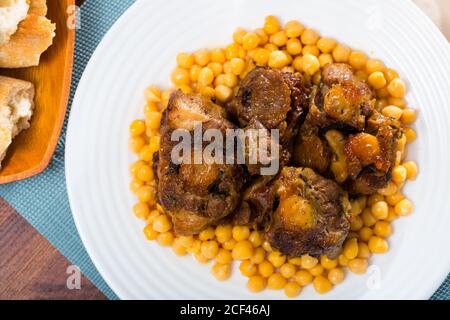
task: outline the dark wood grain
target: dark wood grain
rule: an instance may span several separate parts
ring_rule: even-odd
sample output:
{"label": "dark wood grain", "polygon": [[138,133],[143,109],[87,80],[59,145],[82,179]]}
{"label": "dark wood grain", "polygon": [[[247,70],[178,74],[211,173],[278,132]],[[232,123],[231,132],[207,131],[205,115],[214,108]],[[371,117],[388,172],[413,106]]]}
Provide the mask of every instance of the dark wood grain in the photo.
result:
{"label": "dark wood grain", "polygon": [[5,201],[0,197],[0,299],[77,299],[102,300],[106,298],[88,279],[82,276],[80,290],[69,290],[66,285],[68,275],[66,271],[70,263],[44,238]]}

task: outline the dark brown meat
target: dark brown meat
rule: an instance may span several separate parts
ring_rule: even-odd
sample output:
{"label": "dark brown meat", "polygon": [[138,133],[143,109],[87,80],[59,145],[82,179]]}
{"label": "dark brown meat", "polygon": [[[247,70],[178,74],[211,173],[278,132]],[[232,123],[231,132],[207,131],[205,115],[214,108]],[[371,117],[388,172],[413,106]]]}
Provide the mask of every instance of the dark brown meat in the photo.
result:
{"label": "dark brown meat", "polygon": [[274,187],[271,182],[274,177],[268,176],[259,176],[249,183],[249,185],[244,189],[241,205],[232,216],[233,223],[240,225],[245,225],[264,228],[270,220],[275,204],[275,196]]}
{"label": "dark brown meat", "polygon": [[268,239],[273,247],[290,256],[296,257],[306,254],[317,256],[325,254],[331,257],[336,257],[349,231],[350,226],[349,217],[350,204],[346,194],[334,181],[326,179],[315,173],[312,169],[304,168],[285,167],[273,184],[278,200],[278,204],[273,215],[267,234]]}
{"label": "dark brown meat", "polygon": [[296,134],[303,115],[305,114],[307,108],[308,98],[308,91],[304,85],[301,75],[288,73],[273,69],[258,67],[251,71],[241,83],[236,96],[227,106],[228,111],[235,116],[239,121],[242,127],[247,126],[251,120],[258,120],[266,129],[280,129],[280,140],[282,145],[287,145]]}
{"label": "dark brown meat", "polygon": [[319,134],[318,127],[311,125],[309,114],[304,124],[301,128],[296,140],[294,147],[294,161],[297,166],[311,168],[321,173],[327,172],[330,164],[332,153],[326,141]]}
{"label": "dark brown meat", "polygon": [[351,179],[347,184],[349,192],[355,194],[371,194],[384,187],[390,181],[392,169],[395,163],[398,140],[402,136],[401,124],[396,120],[384,116],[376,111],[374,114],[368,119],[365,133],[359,133],[348,137],[345,147],[345,153],[348,159],[349,174]]}
{"label": "dark brown meat", "polygon": [[[246,180],[245,168],[241,165],[233,165],[212,163],[208,164],[204,161],[200,164],[188,164],[184,162],[179,164],[171,158],[172,149],[180,142],[171,140],[172,133],[177,129],[182,129],[192,137],[195,126],[201,123],[203,132],[208,129],[217,129],[224,133],[228,129],[235,129],[234,125],[225,119],[223,109],[213,103],[208,99],[200,96],[183,94],[180,90],[171,95],[168,107],[164,113],[161,124],[161,141],[159,153],[159,160],[157,173],[158,179],[158,200],[171,218],[174,225],[175,231],[178,235],[189,235],[196,234],[233,212],[239,203],[241,190]],[[190,146],[193,155],[193,141]]]}
{"label": "dark brown meat", "polygon": [[351,67],[346,64],[335,63],[327,65],[322,72],[322,82],[319,87],[314,88],[311,96],[310,113],[313,122],[320,127],[336,126],[353,129],[363,130],[365,126],[365,119],[373,113],[375,100],[373,93],[367,84],[354,76]]}

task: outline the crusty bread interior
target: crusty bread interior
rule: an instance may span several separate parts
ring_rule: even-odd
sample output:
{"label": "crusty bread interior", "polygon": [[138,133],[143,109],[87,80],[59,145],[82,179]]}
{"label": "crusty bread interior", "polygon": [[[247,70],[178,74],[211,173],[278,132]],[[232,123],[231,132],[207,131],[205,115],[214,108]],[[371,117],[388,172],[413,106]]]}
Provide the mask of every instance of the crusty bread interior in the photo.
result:
{"label": "crusty bread interior", "polygon": [[46,16],[47,12],[47,7],[46,0],[28,0],[30,1],[30,5],[29,14],[34,14],[40,16]]}
{"label": "crusty bread interior", "polygon": [[0,165],[6,154],[7,150],[11,144],[13,139],[23,130],[29,128],[30,122],[34,107],[34,94],[35,90],[33,84],[26,81],[0,76]]}
{"label": "crusty bread interior", "polygon": [[29,0],[0,0],[0,46],[8,42],[13,34],[17,31],[19,23],[24,20],[28,12],[30,7]]}
{"label": "crusty bread interior", "polygon": [[41,54],[52,44],[53,38],[55,35],[55,25],[45,17],[34,14],[28,14],[26,18],[20,23],[17,31],[11,38],[9,42],[0,46],[0,67],[5,68],[17,68],[35,66],[39,64]]}

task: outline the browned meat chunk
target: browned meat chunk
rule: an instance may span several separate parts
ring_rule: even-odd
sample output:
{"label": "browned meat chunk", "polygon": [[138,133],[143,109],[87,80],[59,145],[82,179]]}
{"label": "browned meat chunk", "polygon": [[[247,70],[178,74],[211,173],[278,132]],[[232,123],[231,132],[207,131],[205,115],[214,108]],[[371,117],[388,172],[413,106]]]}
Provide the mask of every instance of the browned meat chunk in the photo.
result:
{"label": "browned meat chunk", "polygon": [[334,125],[361,130],[365,128],[365,119],[373,113],[375,100],[373,93],[367,84],[354,76],[351,67],[346,64],[335,63],[327,65],[322,72],[322,82],[319,87],[313,89],[310,106],[310,113],[313,123],[322,128]]}
{"label": "browned meat chunk", "polygon": [[309,167],[321,173],[323,173],[327,171],[329,167],[332,155],[331,151],[326,141],[320,137],[318,128],[312,125],[311,124],[309,114],[304,124],[301,128],[294,145],[294,160],[296,165],[302,167]]}
{"label": "browned meat chunk", "polygon": [[[176,163],[171,157],[172,150],[180,142],[171,140],[172,133],[177,129],[183,129],[192,136],[197,121],[202,124],[203,132],[207,129],[217,129],[224,133],[226,129],[232,129],[236,127],[224,117],[224,112],[221,107],[214,104],[208,99],[200,96],[183,94],[180,90],[171,95],[168,107],[164,113],[161,124],[161,144],[157,161],[158,193],[160,203],[171,218],[174,225],[175,231],[178,235],[189,235],[196,234],[233,212],[239,203],[241,190],[246,180],[245,168],[240,165],[218,164],[214,163],[208,164],[204,161],[200,164]],[[193,143],[191,143],[191,152],[193,155]]]}
{"label": "browned meat chunk", "polygon": [[260,176],[251,182],[249,186],[244,190],[241,204],[238,210],[233,214],[232,219],[233,223],[240,225],[248,225],[254,227],[259,227],[264,228],[269,220],[273,211],[275,202],[275,195],[271,181],[273,177],[267,176]]}
{"label": "browned meat chunk", "polygon": [[334,258],[339,252],[343,242],[347,236],[350,227],[349,216],[350,205],[346,194],[334,181],[326,179],[317,174],[311,168],[301,168],[285,167],[273,184],[278,198],[278,204],[273,215],[267,236],[272,246],[287,255],[296,257],[305,254],[309,254],[313,256],[319,256],[325,254]]}
{"label": "browned meat chunk", "polygon": [[259,121],[266,129],[279,129],[281,144],[286,146],[296,134],[301,120],[307,108],[308,92],[304,85],[301,75],[283,72],[273,69],[258,67],[249,73],[241,83],[236,96],[227,106],[228,111],[237,118],[242,126],[246,126],[252,119]]}
{"label": "browned meat chunk", "polygon": [[386,117],[376,112],[367,120],[366,132],[348,136],[344,150],[348,160],[348,169],[351,180],[348,184],[349,192],[357,194],[371,194],[383,187],[388,183],[391,177],[391,171],[395,163],[398,139],[402,136],[401,125],[397,120]]}

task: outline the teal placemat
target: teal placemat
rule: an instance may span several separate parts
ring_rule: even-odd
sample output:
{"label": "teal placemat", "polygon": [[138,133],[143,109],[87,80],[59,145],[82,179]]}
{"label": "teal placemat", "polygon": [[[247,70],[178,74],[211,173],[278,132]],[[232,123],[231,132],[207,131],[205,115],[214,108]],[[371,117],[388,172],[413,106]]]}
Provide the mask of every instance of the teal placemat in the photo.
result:
{"label": "teal placemat", "polygon": [[[72,263],[80,267],[81,271],[110,299],[118,299],[102,278],[92,263],[83,246],[73,221],[68,201],[65,182],[64,167],[64,152],[67,117],[57,147],[56,152],[50,165],[46,171],[34,178],[6,185],[0,186],[0,195],[7,201],[63,254]],[[75,90],[86,65],[96,47],[108,30],[126,9],[132,4],[134,0],[87,0],[81,9],[81,28],[77,30],[76,39],[74,69],[68,111],[69,112]],[[450,275],[445,282],[433,296],[432,299],[450,299]]]}

